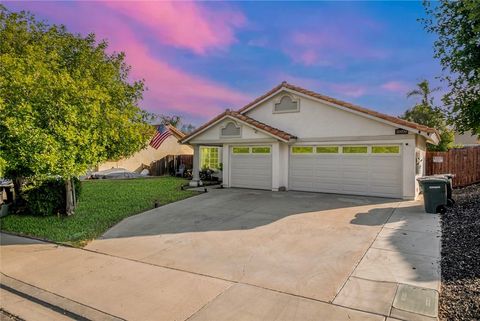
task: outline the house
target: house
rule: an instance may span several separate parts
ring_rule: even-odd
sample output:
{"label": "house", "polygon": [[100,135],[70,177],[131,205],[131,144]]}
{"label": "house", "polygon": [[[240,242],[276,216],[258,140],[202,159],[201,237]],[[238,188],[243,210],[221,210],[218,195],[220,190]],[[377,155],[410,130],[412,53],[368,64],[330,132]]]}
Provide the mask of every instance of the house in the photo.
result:
{"label": "house", "polygon": [[454,140],[454,144],[468,147],[469,146],[476,146],[480,145],[480,136],[472,134],[472,132],[467,132],[463,134],[456,132],[455,133]]}
{"label": "house", "polygon": [[413,199],[420,193],[416,177],[424,174],[426,142],[437,144],[439,140],[438,132],[434,129],[364,108],[284,82],[237,111],[227,110],[179,141],[192,145],[194,149],[193,179],[191,185],[202,184],[198,174],[202,150],[217,149],[223,169],[223,186],[272,190],[293,190]]}
{"label": "house", "polygon": [[141,150],[130,157],[116,161],[108,161],[98,166],[97,171],[101,171],[114,168],[123,168],[135,172],[139,172],[145,168],[148,168],[152,163],[161,159],[168,155],[192,155],[193,151],[192,147],[188,145],[180,144],[179,139],[185,138],[185,134],[173,126],[167,124],[166,129],[168,132],[166,137],[158,148],[154,148],[150,143],[146,148]]}

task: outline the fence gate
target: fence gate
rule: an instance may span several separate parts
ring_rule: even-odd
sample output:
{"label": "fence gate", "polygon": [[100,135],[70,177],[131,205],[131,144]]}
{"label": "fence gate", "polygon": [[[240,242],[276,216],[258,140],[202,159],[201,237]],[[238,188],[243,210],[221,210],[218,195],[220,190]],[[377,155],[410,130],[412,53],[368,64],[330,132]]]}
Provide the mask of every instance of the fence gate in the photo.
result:
{"label": "fence gate", "polygon": [[455,174],[453,181],[453,187],[460,187],[469,185],[480,182],[480,146],[474,146],[472,147],[458,148],[452,149],[446,152],[437,152],[427,151],[426,158],[426,175],[442,174],[449,173]]}

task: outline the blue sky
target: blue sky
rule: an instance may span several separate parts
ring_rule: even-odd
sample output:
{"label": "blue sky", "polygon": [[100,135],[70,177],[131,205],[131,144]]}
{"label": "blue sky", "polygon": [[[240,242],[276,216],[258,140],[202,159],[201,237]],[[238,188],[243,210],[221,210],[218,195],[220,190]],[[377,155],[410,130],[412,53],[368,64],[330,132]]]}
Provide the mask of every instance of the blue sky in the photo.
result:
{"label": "blue sky", "polygon": [[284,80],[302,87],[393,115],[398,115],[416,102],[412,99],[407,100],[405,93],[424,77],[437,86],[441,70],[438,61],[434,59],[432,47],[434,36],[426,33],[418,19],[425,15],[421,2],[229,2],[225,3],[213,2],[178,3],[158,2],[3,2],[10,10],[28,10],[51,23],[64,23],[70,31],[85,34],[91,32],[110,41],[110,50],[126,52],[128,62],[132,67],[132,78],[145,79],[148,89],[141,107],[153,112],[182,115],[186,120],[198,125],[227,108],[239,108]]}

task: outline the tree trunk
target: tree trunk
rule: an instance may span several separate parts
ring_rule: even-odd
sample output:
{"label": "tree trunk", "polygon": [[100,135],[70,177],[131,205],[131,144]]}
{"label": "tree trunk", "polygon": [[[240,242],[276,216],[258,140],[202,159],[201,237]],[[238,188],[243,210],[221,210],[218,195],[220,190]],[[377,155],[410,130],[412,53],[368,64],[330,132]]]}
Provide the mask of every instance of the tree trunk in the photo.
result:
{"label": "tree trunk", "polygon": [[65,181],[66,191],[66,215],[69,216],[74,214],[74,210],[75,208],[73,192],[72,180],[71,178],[67,178]]}
{"label": "tree trunk", "polygon": [[20,194],[24,179],[23,177],[16,177],[16,178],[11,181],[13,181],[14,189],[12,197],[13,204],[14,202],[15,204]]}

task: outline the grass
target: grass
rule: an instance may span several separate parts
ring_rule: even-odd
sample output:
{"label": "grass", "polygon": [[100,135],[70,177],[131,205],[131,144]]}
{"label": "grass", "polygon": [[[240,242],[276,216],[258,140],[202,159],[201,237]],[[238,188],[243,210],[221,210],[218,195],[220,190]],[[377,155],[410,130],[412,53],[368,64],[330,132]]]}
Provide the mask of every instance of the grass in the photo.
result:
{"label": "grass", "polygon": [[121,180],[95,180],[82,182],[82,191],[75,214],[69,217],[48,216],[44,217],[17,214],[4,217],[0,219],[0,228],[4,231],[66,243],[76,246],[82,246],[91,240],[100,236],[108,229],[126,217],[137,214],[154,207],[155,200],[163,205],[196,195],[194,191],[183,191],[180,187],[187,182],[182,179],[171,177],[162,177],[158,178]]}

